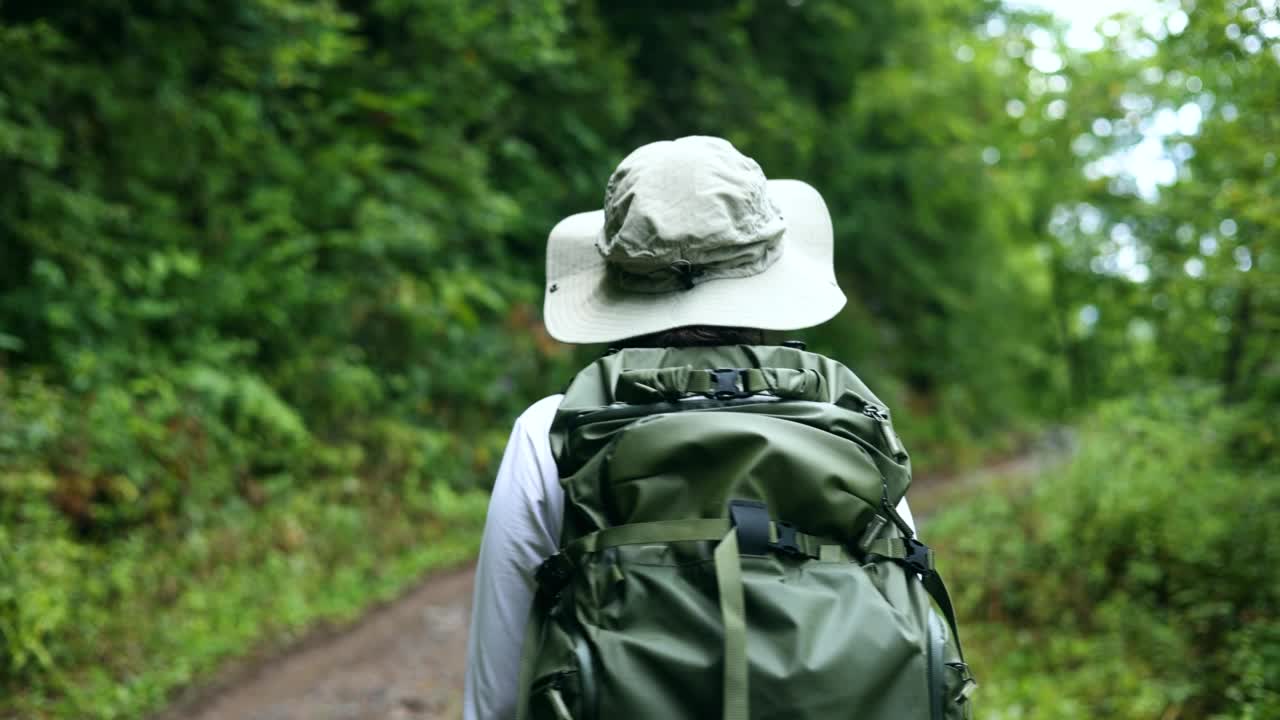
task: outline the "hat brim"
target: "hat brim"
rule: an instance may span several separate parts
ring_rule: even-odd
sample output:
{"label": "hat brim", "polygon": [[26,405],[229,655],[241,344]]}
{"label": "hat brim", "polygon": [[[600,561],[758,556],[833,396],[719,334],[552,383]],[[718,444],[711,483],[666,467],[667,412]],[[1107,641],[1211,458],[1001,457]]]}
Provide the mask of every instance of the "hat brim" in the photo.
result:
{"label": "hat brim", "polygon": [[692,325],[757,328],[767,330],[795,330],[815,326],[833,318],[847,302],[834,277],[832,223],[825,203],[816,189],[798,180],[768,180],[767,187],[787,226],[777,262],[756,276],[707,280],[690,289],[661,293],[644,293],[623,291],[607,280],[605,260],[594,245],[604,226],[604,211],[579,213],[562,220],[550,233],[547,255],[547,284],[544,290],[544,321],[549,335],[562,342],[579,344],[606,343]]}

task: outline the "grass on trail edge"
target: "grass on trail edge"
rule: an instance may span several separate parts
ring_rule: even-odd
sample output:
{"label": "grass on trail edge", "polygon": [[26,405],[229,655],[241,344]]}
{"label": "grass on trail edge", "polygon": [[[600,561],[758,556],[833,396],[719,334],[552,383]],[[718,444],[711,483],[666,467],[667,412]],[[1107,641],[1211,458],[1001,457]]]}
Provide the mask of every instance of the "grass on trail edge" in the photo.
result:
{"label": "grass on trail edge", "polygon": [[478,548],[488,496],[481,492],[456,493],[439,484],[418,493],[356,493],[335,499],[331,489],[294,495],[284,502],[255,510],[244,506],[229,509],[206,529],[185,532],[180,538],[136,537],[103,546],[81,548],[80,606],[74,610],[78,623],[57,642],[64,652],[55,669],[21,685],[0,688],[0,717],[6,720],[139,719],[164,708],[178,689],[206,680],[225,663],[264,648],[276,648],[322,622],[344,623],[355,619],[372,604],[396,597],[430,570],[457,565],[473,558]]}
{"label": "grass on trail edge", "polygon": [[1070,461],[1039,473],[976,484],[923,524],[923,538],[934,549],[957,611],[967,659],[981,687],[974,696],[976,716],[989,720],[1073,720],[1077,718],[1247,720],[1280,718],[1280,591],[1273,571],[1280,563],[1280,502],[1273,403],[1225,404],[1217,388],[1181,384],[1165,392],[1109,401],[1081,421],[1078,448]]}

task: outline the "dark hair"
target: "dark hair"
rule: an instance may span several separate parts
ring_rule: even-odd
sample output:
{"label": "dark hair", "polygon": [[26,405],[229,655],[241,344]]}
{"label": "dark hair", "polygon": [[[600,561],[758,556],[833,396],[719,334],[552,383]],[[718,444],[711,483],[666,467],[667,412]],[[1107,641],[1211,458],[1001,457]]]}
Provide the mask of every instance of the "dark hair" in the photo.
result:
{"label": "dark hair", "polygon": [[712,346],[729,345],[766,345],[765,331],[753,328],[706,326],[685,326],[642,336],[633,337],[613,344],[615,348],[647,348]]}

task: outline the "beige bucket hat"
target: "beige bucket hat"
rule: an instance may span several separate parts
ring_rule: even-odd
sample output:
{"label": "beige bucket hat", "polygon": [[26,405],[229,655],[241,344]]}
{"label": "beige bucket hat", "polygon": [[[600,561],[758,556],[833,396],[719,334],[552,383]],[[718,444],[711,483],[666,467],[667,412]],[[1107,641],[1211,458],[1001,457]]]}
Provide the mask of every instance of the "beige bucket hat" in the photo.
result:
{"label": "beige bucket hat", "polygon": [[622,161],[608,181],[603,210],[575,214],[563,220],[550,232],[543,317],[550,336],[567,343],[604,343],[690,325],[749,327],[771,330],[792,330],[815,326],[833,317],[847,301],[834,276],[832,223],[826,205],[816,189],[798,180],[767,180],[757,163],[720,138],[695,136],[641,146]]}

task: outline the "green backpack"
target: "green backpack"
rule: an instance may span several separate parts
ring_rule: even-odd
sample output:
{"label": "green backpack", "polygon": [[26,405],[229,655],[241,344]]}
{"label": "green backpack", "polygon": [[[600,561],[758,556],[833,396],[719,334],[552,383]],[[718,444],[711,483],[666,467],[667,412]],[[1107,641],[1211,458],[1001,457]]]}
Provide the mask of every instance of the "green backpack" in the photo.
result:
{"label": "green backpack", "polygon": [[962,656],[951,604],[926,548],[894,510],[910,484],[909,460],[883,405],[849,369],[831,359],[790,347],[736,346],[623,350],[599,359],[576,376],[557,411],[550,438],[566,495],[560,551],[541,565],[524,648],[519,707],[520,720],[625,720],[630,718],[756,720],[949,720],[972,717],[968,695],[976,685]]}

